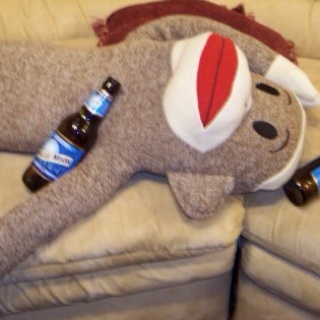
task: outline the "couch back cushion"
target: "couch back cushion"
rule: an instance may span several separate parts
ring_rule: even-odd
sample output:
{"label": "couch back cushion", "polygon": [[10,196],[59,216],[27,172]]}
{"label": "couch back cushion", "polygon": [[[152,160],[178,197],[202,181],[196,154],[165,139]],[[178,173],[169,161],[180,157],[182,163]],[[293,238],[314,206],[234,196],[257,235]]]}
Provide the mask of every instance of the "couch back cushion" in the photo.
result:
{"label": "couch back cushion", "polygon": [[[56,0],[1,0],[0,5],[1,22],[0,27],[0,40],[61,40],[78,38],[93,37],[94,33],[91,26],[93,22],[100,18],[108,16],[115,11],[126,6],[138,3],[148,3],[150,0]],[[241,2],[245,5],[246,11],[253,12],[258,22],[275,30],[296,44],[297,53],[301,56],[320,59],[320,0],[277,0],[209,0],[217,4],[223,4],[230,8],[234,7]]]}
{"label": "couch back cushion", "polygon": [[320,59],[320,0],[258,0],[213,0],[213,2],[220,4],[225,4],[229,7],[232,7],[240,2],[244,4],[247,11],[252,11],[257,21],[275,30],[281,34],[287,39],[291,40],[295,43],[298,56]]}

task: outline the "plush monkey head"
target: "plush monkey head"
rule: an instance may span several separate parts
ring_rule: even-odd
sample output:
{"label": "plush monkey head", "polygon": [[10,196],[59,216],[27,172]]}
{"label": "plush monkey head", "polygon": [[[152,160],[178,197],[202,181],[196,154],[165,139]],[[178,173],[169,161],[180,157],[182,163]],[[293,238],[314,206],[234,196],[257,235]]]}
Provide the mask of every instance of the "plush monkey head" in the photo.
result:
{"label": "plush monkey head", "polygon": [[[202,218],[212,215],[224,201],[228,194],[250,192],[259,189],[272,190],[278,188],[289,179],[297,167],[302,150],[305,126],[305,115],[301,104],[295,95],[260,74],[251,72],[246,57],[240,48],[229,38],[225,38],[215,33],[204,33],[191,39],[182,40],[174,46],[171,59],[172,69],[172,76],[168,83],[164,96],[163,107],[169,127],[181,141],[193,150],[188,150],[189,156],[180,151],[172,155],[172,163],[178,158],[178,163],[183,163],[183,156],[188,161],[191,153],[198,153],[198,164],[181,169],[177,168],[167,171],[171,187],[178,201],[188,215],[195,218]],[[288,62],[285,67],[288,71],[297,70],[296,66]],[[179,150],[177,140],[177,146],[169,149]]]}

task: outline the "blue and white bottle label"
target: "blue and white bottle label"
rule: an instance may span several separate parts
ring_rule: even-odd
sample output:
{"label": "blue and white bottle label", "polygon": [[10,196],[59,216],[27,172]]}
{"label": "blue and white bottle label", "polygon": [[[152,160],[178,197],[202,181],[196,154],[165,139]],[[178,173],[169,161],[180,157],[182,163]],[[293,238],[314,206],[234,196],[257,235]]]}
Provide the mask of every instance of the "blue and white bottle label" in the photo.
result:
{"label": "blue and white bottle label", "polygon": [[318,167],[314,169],[311,172],[311,174],[316,183],[317,183],[319,191],[320,193],[320,167]]}
{"label": "blue and white bottle label", "polygon": [[99,90],[97,90],[92,92],[90,96],[85,100],[84,104],[92,114],[96,115],[100,117],[104,117],[108,111],[111,105],[112,100],[110,96]]}
{"label": "blue and white bottle label", "polygon": [[46,178],[49,180],[56,180],[63,175],[75,167],[80,161],[84,154],[84,150],[75,146],[64,139],[56,132],[54,132],[47,141],[34,157],[33,163],[34,167]]}

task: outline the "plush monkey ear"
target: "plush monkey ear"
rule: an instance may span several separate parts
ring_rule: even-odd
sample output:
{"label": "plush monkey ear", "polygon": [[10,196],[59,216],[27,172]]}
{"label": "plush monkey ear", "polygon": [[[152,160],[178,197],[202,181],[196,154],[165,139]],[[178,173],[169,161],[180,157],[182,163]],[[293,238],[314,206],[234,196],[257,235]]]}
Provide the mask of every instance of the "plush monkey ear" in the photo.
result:
{"label": "plush monkey ear", "polygon": [[167,172],[168,181],[173,194],[177,202],[180,206],[185,214],[192,219],[199,220],[207,219],[216,215],[220,208],[225,202],[226,198],[231,194],[234,188],[234,178],[229,176],[221,175],[212,175],[189,173],[171,172]]}
{"label": "plush monkey ear", "polygon": [[318,91],[312,84],[306,74],[298,67],[290,61],[282,56],[278,55],[274,61],[271,65],[265,76],[269,79],[273,81],[281,86],[286,89],[296,94],[302,105],[310,107],[316,106],[320,104],[320,95]]}

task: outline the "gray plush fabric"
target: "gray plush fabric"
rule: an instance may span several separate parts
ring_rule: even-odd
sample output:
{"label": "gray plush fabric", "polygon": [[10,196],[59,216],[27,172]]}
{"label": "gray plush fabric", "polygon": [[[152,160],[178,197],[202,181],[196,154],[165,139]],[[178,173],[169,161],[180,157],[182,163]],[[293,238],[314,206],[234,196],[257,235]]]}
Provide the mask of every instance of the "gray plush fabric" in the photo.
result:
{"label": "gray plush fabric", "polygon": [[246,35],[241,32],[226,25],[206,18],[195,18],[194,16],[182,15],[175,15],[159,19],[142,26],[127,36],[127,39],[134,39],[138,40],[142,38],[149,38],[157,41],[178,40],[188,38],[207,31],[213,31],[225,37],[231,38],[244,52],[248,60],[252,72],[261,74],[265,74],[270,66],[276,55],[274,51],[254,38]]}
{"label": "gray plush fabric", "polygon": [[[294,153],[301,133],[301,110],[295,97],[263,77],[276,54],[258,42],[231,29],[206,19],[175,17],[175,21],[162,19],[131,33],[126,41],[118,45],[91,50],[79,49],[53,48],[38,44],[3,42],[0,47],[0,78],[2,83],[0,87],[0,148],[15,151],[34,152],[39,148],[52,129],[68,114],[78,109],[84,98],[92,89],[98,87],[108,75],[115,77],[122,85],[122,90],[101,127],[97,144],[84,160],[70,173],[41,190],[24,203],[10,211],[0,222],[0,277],[7,273],[40,246],[54,239],[64,230],[79,220],[91,214],[111,197],[136,171],[145,170],[159,174],[167,174],[174,194],[188,216],[199,219],[215,215],[229,193],[252,191],[258,184],[279,171]],[[259,74],[252,74],[253,106],[240,126],[226,142],[214,150],[202,153],[190,147],[177,137],[170,128],[165,118],[162,107],[162,97],[172,73],[170,63],[171,50],[176,40],[194,35],[207,30],[215,30],[233,38],[248,56],[250,68]],[[278,129],[278,139],[268,140],[258,135],[251,126],[255,120],[263,120],[273,124]],[[277,88],[280,96],[272,96],[255,88],[255,83],[265,82]],[[269,152],[278,148],[286,136],[287,128],[290,128],[290,138],[286,146],[278,152]]]}

